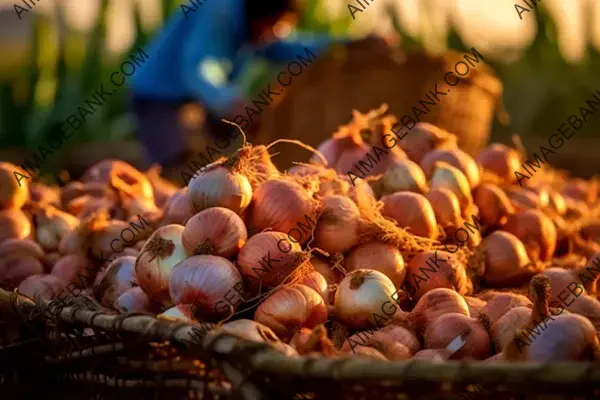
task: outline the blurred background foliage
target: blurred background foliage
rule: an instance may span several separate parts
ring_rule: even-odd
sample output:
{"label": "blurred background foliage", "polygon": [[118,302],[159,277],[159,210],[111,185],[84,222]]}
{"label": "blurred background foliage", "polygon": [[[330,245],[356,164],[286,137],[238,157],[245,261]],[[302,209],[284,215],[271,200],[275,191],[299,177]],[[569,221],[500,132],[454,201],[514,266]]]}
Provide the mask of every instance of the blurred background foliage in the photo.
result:
{"label": "blurred background foliage", "polygon": [[[65,22],[65,8],[58,1],[50,12],[29,12],[21,17],[31,20],[31,30],[28,41],[20,46],[7,43],[2,48],[6,55],[0,73],[0,149],[17,148],[32,150],[45,143],[48,136],[58,134],[58,125],[100,86],[130,53],[147,43],[153,32],[172,13],[181,12],[179,0],[158,0],[160,7],[158,21],[155,28],[144,26],[140,2],[132,2],[133,38],[129,47],[118,53],[107,51],[107,17],[113,0],[98,0],[99,8],[91,29],[87,34]],[[592,40],[587,40],[584,55],[575,62],[566,59],[559,45],[557,23],[545,8],[539,7],[531,12],[523,14],[523,19],[532,18],[538,27],[533,39],[524,52],[516,53],[507,48],[504,55],[485,60],[492,65],[505,85],[504,108],[511,117],[509,128],[496,126],[493,139],[506,142],[507,132],[533,133],[546,137],[600,87],[600,54],[592,45]],[[127,113],[128,92],[124,88],[115,93],[84,125],[69,141],[68,146],[90,141],[111,142],[132,139],[133,124]],[[363,35],[369,32],[368,28],[353,32],[352,25],[358,23],[351,18],[344,2],[335,14],[326,0],[304,0],[304,11],[297,28],[301,31],[328,33],[334,35]],[[384,12],[375,17],[368,14],[369,9],[355,15],[357,19],[383,18],[402,38],[399,46],[427,48],[428,36],[410,34],[391,1],[383,7]],[[250,94],[256,92],[272,74],[274,66],[258,61],[248,68],[241,81],[243,87]],[[452,21],[436,47],[463,50],[470,49],[474,44],[466,45],[459,25]],[[585,15],[584,23],[589,35],[593,31],[594,15],[591,9]],[[0,22],[21,23],[10,7]],[[581,134],[598,135],[600,117]],[[61,157],[48,157],[46,168],[56,169]],[[519,23],[523,23],[515,13],[509,14]],[[423,0],[423,4],[431,5],[430,0]]]}

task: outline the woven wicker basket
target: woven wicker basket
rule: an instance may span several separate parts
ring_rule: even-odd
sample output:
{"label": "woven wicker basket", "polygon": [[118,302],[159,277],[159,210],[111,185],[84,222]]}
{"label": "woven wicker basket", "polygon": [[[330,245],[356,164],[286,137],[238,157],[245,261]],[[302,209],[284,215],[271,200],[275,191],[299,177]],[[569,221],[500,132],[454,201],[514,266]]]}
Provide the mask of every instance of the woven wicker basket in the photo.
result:
{"label": "woven wicker basket", "polygon": [[[434,89],[436,83],[446,85],[443,79],[446,72],[454,71],[454,64],[464,58],[462,54],[451,52],[436,57],[420,52],[407,53],[395,48],[373,50],[358,43],[351,46],[339,47],[322,56],[304,70],[284,92],[279,103],[264,112],[261,117],[261,131],[257,138],[252,138],[252,143],[268,143],[279,138],[291,138],[315,146],[329,137],[340,125],[349,122],[353,108],[363,112],[378,108],[383,102],[388,104],[390,113],[399,117],[412,114],[412,107],[417,106],[429,91]],[[502,85],[489,67],[482,61],[472,65],[468,74],[445,96],[420,120],[435,124],[458,135],[461,148],[472,154],[487,144],[494,114],[502,95]],[[284,155],[274,159],[279,168],[285,168],[291,165],[291,161],[305,161],[310,154],[287,145],[283,151]],[[279,87],[275,80],[272,86]]]}
{"label": "woven wicker basket", "polygon": [[305,357],[289,358],[267,345],[244,341],[229,335],[199,337],[192,334],[192,325],[161,320],[149,315],[129,314],[121,315],[89,310],[85,306],[75,305],[67,307],[54,316],[45,311],[32,317],[36,306],[31,300],[0,289],[0,311],[2,316],[18,316],[10,322],[13,328],[28,320],[31,328],[20,337],[21,343],[0,347],[0,385],[4,399],[34,398],[41,394],[46,398],[69,399],[262,399],[462,399],[590,399],[600,397],[600,367],[597,363],[519,364],[448,362],[435,364],[419,362],[392,362],[353,358],[343,360]]}

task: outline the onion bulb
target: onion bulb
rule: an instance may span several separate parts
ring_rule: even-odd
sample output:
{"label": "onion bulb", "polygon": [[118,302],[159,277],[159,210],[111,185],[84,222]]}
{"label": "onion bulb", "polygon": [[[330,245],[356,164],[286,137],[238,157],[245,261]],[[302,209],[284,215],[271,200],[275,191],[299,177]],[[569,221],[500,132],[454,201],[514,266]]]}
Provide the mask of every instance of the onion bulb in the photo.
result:
{"label": "onion bulb", "polygon": [[384,195],[403,191],[416,192],[414,193],[424,194],[427,190],[426,176],[420,166],[411,160],[406,159],[398,161],[391,165],[385,172],[381,181],[381,193]]}
{"label": "onion bulb", "polygon": [[433,239],[437,238],[439,232],[433,209],[427,199],[422,195],[416,193],[406,192],[400,192],[385,196],[381,199],[383,203],[382,215],[389,217],[396,221],[400,227],[407,229],[412,234],[423,237]]}
{"label": "onion bulb", "polygon": [[427,153],[435,149],[446,148],[455,148],[457,145],[457,137],[453,134],[435,125],[424,122],[418,122],[413,128],[410,133],[397,143],[406,153],[409,158],[416,163],[420,164]]}
{"label": "onion bulb", "polygon": [[426,251],[418,254],[407,264],[406,279],[406,286],[412,297],[418,300],[426,293],[431,290],[438,288],[447,288],[455,290],[461,295],[470,294],[473,290],[473,285],[467,276],[465,266],[458,258],[447,252],[437,250],[435,251]]}
{"label": "onion bulb", "polygon": [[497,352],[501,352],[504,348],[513,338],[517,330],[522,328],[527,324],[530,319],[532,311],[531,308],[523,307],[516,307],[511,309],[499,318],[491,327],[491,334],[494,345]]}
{"label": "onion bulb", "polygon": [[[197,312],[200,316],[210,318],[226,317],[233,314],[234,305],[226,303],[226,294],[231,291],[234,286],[241,284],[241,275],[235,266],[225,258],[209,255],[200,255],[187,258],[178,263],[172,270],[169,285],[170,297],[176,303],[196,305]],[[219,303],[223,303],[224,307],[219,307]],[[234,303],[237,306],[242,301]]]}
{"label": "onion bulb", "polygon": [[471,188],[476,188],[480,182],[480,173],[478,165],[470,155],[458,148],[452,148],[450,149],[436,149],[426,154],[420,164],[427,178],[431,178],[435,168],[435,164],[440,161],[445,162],[458,169],[465,175]]}
{"label": "onion bulb", "polygon": [[511,183],[516,181],[515,171],[519,171],[523,160],[521,155],[517,151],[502,144],[495,143],[482,150],[475,159],[485,172],[491,174],[501,180],[501,182]]}
{"label": "onion bulb", "polygon": [[457,196],[451,191],[447,189],[431,189],[425,196],[431,205],[434,212],[436,222],[444,228],[457,227],[461,224],[462,220],[461,213],[461,207]]}
{"label": "onion bulb", "polygon": [[[537,273],[541,271],[542,267],[538,265],[531,263],[524,245],[517,237],[510,233],[501,231],[496,231],[485,238],[477,249],[474,260],[479,260],[484,263],[484,273],[483,278],[490,286],[515,286],[526,282]],[[474,268],[479,270],[480,266]]]}
{"label": "onion bulb", "polygon": [[[302,244],[308,241],[312,235],[311,226],[315,223],[318,203],[301,185],[290,179],[276,178],[265,182],[258,187],[253,194],[251,207],[249,208],[248,225],[251,229],[261,231],[269,228],[276,231],[289,233],[292,238]],[[298,224],[307,224],[302,226]],[[301,232],[298,227],[302,228]]]}
{"label": "onion bulb", "polygon": [[376,270],[386,275],[394,284],[396,288],[400,288],[404,280],[406,271],[403,257],[398,249],[392,245],[376,241],[356,246],[348,255],[345,259],[344,268],[349,272],[361,269]]}
{"label": "onion bulb", "polygon": [[360,213],[355,203],[347,197],[336,195],[328,196],[323,199],[323,207],[317,222],[317,226],[314,233],[315,239],[315,246],[331,254],[335,253],[348,251],[351,248],[358,242],[359,238]]}
{"label": "onion bulb", "polygon": [[184,227],[180,225],[172,224],[160,228],[155,231],[147,241],[138,256],[135,265],[135,274],[140,285],[145,292],[149,295],[151,299],[157,302],[166,303],[170,302],[169,287],[169,280],[173,269],[175,265],[187,257],[185,250],[182,243],[182,235]]}
{"label": "onion bulb", "polygon": [[32,256],[14,255],[10,255],[0,260],[0,286],[10,288],[16,287],[24,280],[30,276],[44,273],[44,268],[40,260]]}
{"label": "onion bulb", "polygon": [[463,172],[449,164],[442,161],[437,161],[434,166],[434,171],[431,178],[431,189],[447,189],[453,192],[457,196],[463,210],[468,209],[473,203],[470,184],[467,178]]}
{"label": "onion bulb", "polygon": [[[77,284],[75,285],[85,287],[90,285],[94,280],[95,277],[94,268],[87,268],[91,267],[89,262],[86,257],[80,254],[72,254],[61,257],[53,266],[51,274],[58,277],[67,282]],[[87,283],[89,280],[90,284]]]}
{"label": "onion bulb", "polygon": [[508,313],[512,308],[523,307],[532,308],[532,302],[525,296],[515,293],[508,292],[502,293],[496,292],[487,302],[486,306],[483,308],[482,312],[486,317],[491,325],[493,325],[503,316]]}
{"label": "onion bulb", "polygon": [[503,228],[504,231],[511,233],[521,240],[527,250],[529,258],[534,261],[550,261],[553,257],[557,241],[557,230],[552,220],[539,210],[532,209],[519,212],[510,216],[506,224]]}
{"label": "onion bulb", "polygon": [[458,313],[466,316],[470,316],[469,312],[469,308],[464,298],[455,291],[451,289],[443,288],[437,288],[425,293],[419,300],[411,313],[410,317],[416,324],[415,328],[423,332],[431,323],[443,315],[451,313]]}
{"label": "onion bulb", "polygon": [[99,300],[101,304],[107,307],[112,307],[115,300],[129,289],[137,285],[136,272],[136,258],[128,256],[124,256],[116,259],[109,264],[107,268],[98,275],[92,289],[95,298]]}
{"label": "onion bulb", "polygon": [[302,327],[312,328],[326,321],[328,313],[327,308],[322,297],[316,292],[308,287],[303,285],[294,285],[290,287],[283,287],[275,291],[261,303],[256,310],[254,318],[257,322],[261,323],[270,328],[281,338],[291,338],[296,330]]}
{"label": "onion bulb", "polygon": [[250,203],[252,199],[252,188],[247,177],[240,173],[231,171],[225,166],[218,164],[212,164],[198,173],[199,174],[188,183],[188,194],[191,202],[196,212],[212,207],[223,207],[231,210],[238,214],[242,213]]}
{"label": "onion bulb", "polygon": [[148,295],[139,286],[135,286],[127,290],[117,298],[113,304],[114,308],[123,312],[153,312],[156,308],[156,304],[154,304]]}
{"label": "onion bulb", "polygon": [[[361,329],[375,327],[379,325],[374,316],[375,313],[383,320],[388,319],[381,314],[392,315],[396,312],[396,306],[393,304],[395,300],[392,296],[396,291],[394,284],[386,275],[378,271],[364,269],[361,269],[350,272],[340,283],[335,295],[334,307],[336,319],[346,326],[357,329]],[[387,314],[388,310],[384,311],[386,303],[394,307],[392,314]]]}
{"label": "onion bulb", "polygon": [[37,243],[32,240],[28,239],[8,239],[0,242],[0,259],[5,258],[9,256],[31,256],[41,261],[43,261],[45,257],[44,252],[41,246]]}
{"label": "onion bulb", "polygon": [[62,211],[52,206],[46,206],[35,211],[33,217],[36,228],[36,239],[44,249],[50,251],[58,249],[59,244],[62,238],[67,234],[72,231],[78,226],[80,222],[78,218],[68,213]]}
{"label": "onion bulb", "polygon": [[245,244],[240,251],[237,260],[238,267],[249,284],[255,289],[260,286],[268,288],[274,287],[281,283],[299,264],[299,260],[302,254],[301,248],[299,244],[289,241],[288,236],[280,232],[274,232],[261,232],[251,237]]}
{"label": "onion bulb", "polygon": [[128,187],[131,193],[136,193],[137,197],[148,200],[153,201],[154,198],[152,186],[148,178],[142,173],[128,163],[120,160],[115,160],[107,159],[99,162],[88,168],[80,180],[84,183],[100,183],[106,185],[110,183],[112,179],[116,178]]}
{"label": "onion bulb", "polygon": [[21,210],[13,208],[4,210],[0,210],[0,242],[9,239],[24,239],[30,236],[32,232],[32,227],[30,222],[26,215]]}
{"label": "onion bulb", "polygon": [[19,284],[17,291],[21,294],[28,297],[33,300],[37,300],[38,296],[45,300],[51,300],[63,292],[68,283],[55,276],[47,274],[39,274],[30,276]]}
{"label": "onion bulb", "polygon": [[470,359],[483,360],[489,356],[490,348],[490,338],[484,326],[478,321],[468,316],[456,313],[451,313],[441,316],[432,322],[427,328],[424,335],[425,348],[434,349],[446,348],[459,334],[465,343],[461,348],[450,357],[452,359]]}
{"label": "onion bulb", "polygon": [[[29,197],[28,180],[28,174],[24,174],[22,169],[8,162],[0,162],[0,186],[3,190],[0,190],[0,209],[12,208],[19,209],[25,204]],[[18,178],[16,173],[23,175]]]}
{"label": "onion bulb", "polygon": [[191,201],[187,192],[187,188],[186,188],[174,193],[167,201],[164,206],[164,224],[176,224],[185,225],[190,218],[195,214]]}
{"label": "onion bulb", "polygon": [[503,225],[506,221],[507,217],[514,213],[514,208],[510,200],[504,191],[494,184],[488,183],[483,183],[474,190],[474,204],[478,207],[480,215],[479,216],[484,226],[491,227],[491,228]]}
{"label": "onion bulb", "polygon": [[188,255],[214,255],[226,258],[235,256],[247,240],[247,232],[243,220],[234,212],[226,208],[218,207],[214,207],[202,211],[192,217],[186,224],[182,236],[182,243]]}

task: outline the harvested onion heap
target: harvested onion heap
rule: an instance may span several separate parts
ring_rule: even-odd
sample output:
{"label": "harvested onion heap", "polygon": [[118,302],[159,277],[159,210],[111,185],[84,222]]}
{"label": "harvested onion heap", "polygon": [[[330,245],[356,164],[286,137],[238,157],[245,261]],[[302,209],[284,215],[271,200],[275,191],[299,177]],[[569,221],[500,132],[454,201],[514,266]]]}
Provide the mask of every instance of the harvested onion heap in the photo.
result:
{"label": "harvested onion heap", "polygon": [[[316,150],[296,142],[315,153],[310,164],[299,164],[284,173],[277,170],[269,155],[270,146],[245,145],[229,158],[223,158],[197,172],[186,188],[178,188],[161,178],[157,166],[144,173],[121,161],[107,159],[89,168],[81,180],[60,188],[22,181],[19,187],[12,174],[18,167],[0,162],[0,280],[2,287],[35,298],[65,297],[65,287],[75,284],[109,310],[152,313],[162,319],[219,324],[210,334],[229,332],[247,340],[263,342],[288,355],[318,354],[324,357],[366,357],[384,360],[420,360],[561,361],[598,359],[600,319],[597,279],[600,274],[600,211],[597,182],[574,179],[545,165],[530,178],[517,182],[514,172],[525,162],[519,151],[494,143],[474,158],[457,147],[457,136],[430,124],[420,123],[401,141],[390,130],[397,121],[384,106],[365,115],[355,111],[352,119]],[[352,179],[347,173],[373,154],[374,146],[387,149],[365,179]],[[235,317],[252,309],[253,320]]]}

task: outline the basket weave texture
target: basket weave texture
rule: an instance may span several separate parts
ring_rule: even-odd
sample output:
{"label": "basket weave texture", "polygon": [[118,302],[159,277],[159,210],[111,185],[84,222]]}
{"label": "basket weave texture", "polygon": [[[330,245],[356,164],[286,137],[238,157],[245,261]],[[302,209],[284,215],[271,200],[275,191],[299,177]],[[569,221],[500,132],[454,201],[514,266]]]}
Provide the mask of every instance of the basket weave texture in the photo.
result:
{"label": "basket weave texture", "polygon": [[[419,106],[421,100],[427,100],[426,94],[433,91],[436,83],[449,87],[443,80],[446,72],[454,71],[456,62],[464,60],[463,54],[448,52],[441,56],[431,56],[421,52],[405,52],[397,48],[389,48],[385,51],[371,49],[358,43],[352,46],[337,47],[317,59],[284,90],[284,97],[277,105],[265,111],[261,117],[261,132],[253,142],[269,143],[278,138],[296,139],[315,147],[330,136],[339,126],[348,122],[354,109],[363,112],[380,107],[382,103],[388,104],[390,113],[400,118],[404,115],[413,115],[412,107]],[[420,115],[421,121],[432,123],[458,135],[461,148],[472,154],[487,144],[494,114],[501,99],[502,84],[481,58],[446,96],[440,96],[439,105],[432,106],[428,115]],[[306,161],[309,154],[287,145],[283,151],[286,156],[273,159],[279,168],[290,167],[292,161]]]}
{"label": "basket weave texture", "polygon": [[539,399],[590,399],[600,397],[600,366],[596,363],[574,363],[530,364],[466,362],[425,363],[416,361],[392,362],[356,358],[340,359],[315,358],[309,356],[289,358],[265,344],[248,342],[227,334],[199,336],[193,325],[163,320],[144,314],[120,314],[90,310],[83,305],[73,304],[64,308],[55,316],[50,314],[45,301],[38,301],[39,308],[29,299],[0,289],[0,313],[4,320],[4,327],[21,328],[18,335],[10,335],[11,344],[4,343],[0,351],[0,384],[4,399],[37,398],[41,393],[45,398],[70,399],[298,399]]}

